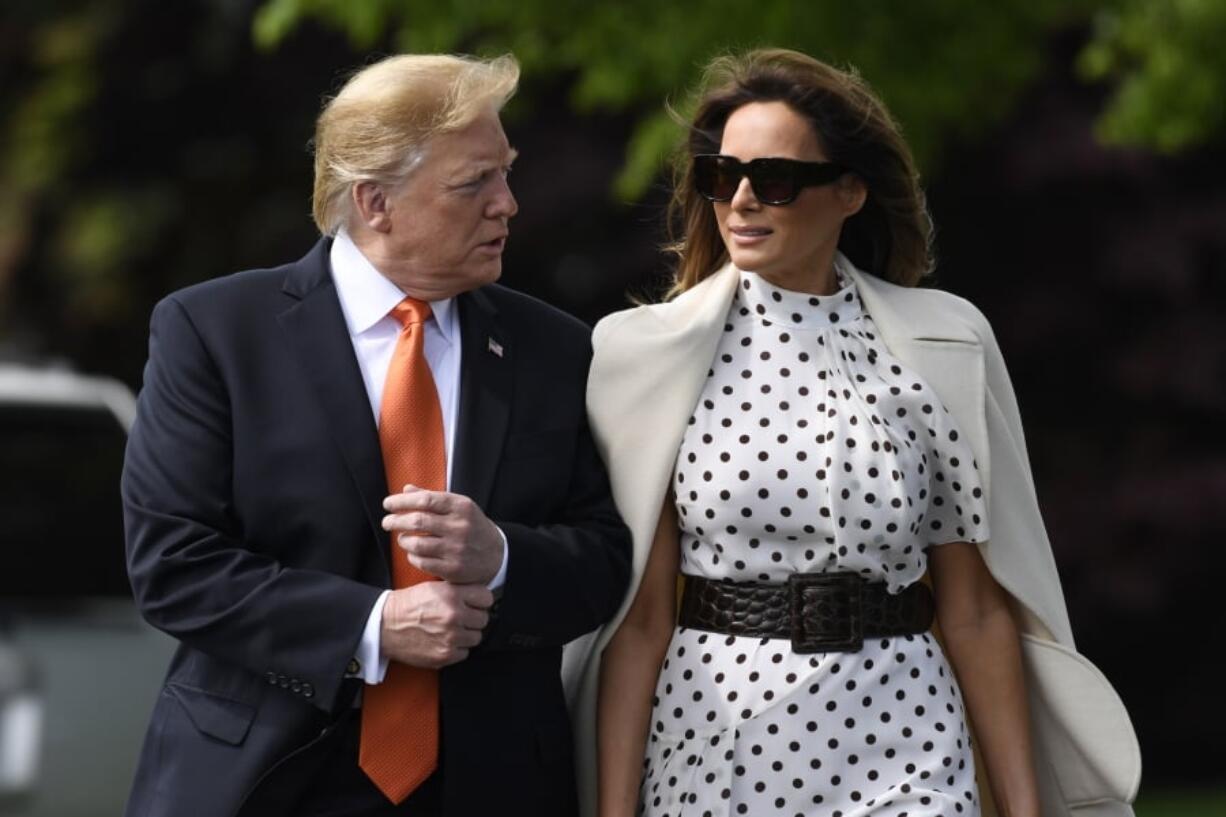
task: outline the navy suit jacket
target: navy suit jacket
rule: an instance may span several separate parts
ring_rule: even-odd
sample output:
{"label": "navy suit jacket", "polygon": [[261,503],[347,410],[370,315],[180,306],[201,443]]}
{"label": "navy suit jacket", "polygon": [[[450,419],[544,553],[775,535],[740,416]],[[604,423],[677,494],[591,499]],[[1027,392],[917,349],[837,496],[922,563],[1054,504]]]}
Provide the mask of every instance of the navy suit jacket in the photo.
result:
{"label": "navy suit jacket", "polygon": [[[285,813],[315,771],[338,716],[353,705],[360,683],[344,676],[380,590],[390,586],[389,535],[380,528],[386,487],[377,431],[329,269],[327,239],[299,261],[279,268],[248,271],[190,287],[161,300],[152,315],[149,357],[122,478],[129,576],[145,619],[180,641],[152,716],[128,808],[129,815],[218,816]],[[575,810],[571,736],[559,673],[562,644],[610,619],[624,596],[629,570],[629,537],[610,499],[606,476],[588,431],[584,401],[591,350],[589,328],[554,308],[497,284],[457,296],[463,352],[451,490],[472,497],[509,538],[507,581],[479,648],[440,674],[441,764],[447,815],[568,814]]]}

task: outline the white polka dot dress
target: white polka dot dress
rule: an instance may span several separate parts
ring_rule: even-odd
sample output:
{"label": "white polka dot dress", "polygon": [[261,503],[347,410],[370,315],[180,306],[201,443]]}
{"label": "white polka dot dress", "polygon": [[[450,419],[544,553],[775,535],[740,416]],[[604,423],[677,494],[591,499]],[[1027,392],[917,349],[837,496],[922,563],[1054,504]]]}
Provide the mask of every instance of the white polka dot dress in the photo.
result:
{"label": "white polka dot dress", "polygon": [[[854,571],[896,593],[925,574],[927,547],[953,541],[986,541],[986,511],[972,454],[933,391],[889,353],[844,274],[837,294],[817,297],[780,289],[744,271],[712,367],[679,451],[673,486],[681,525],[682,572],[711,579],[784,582],[791,573]],[[972,753],[959,688],[939,646],[929,634],[869,639],[860,652],[796,655],[787,640],[738,637],[677,628],[656,686],[642,790],[642,813],[662,817],[715,817],[719,815],[821,815],[825,817],[978,815]]]}

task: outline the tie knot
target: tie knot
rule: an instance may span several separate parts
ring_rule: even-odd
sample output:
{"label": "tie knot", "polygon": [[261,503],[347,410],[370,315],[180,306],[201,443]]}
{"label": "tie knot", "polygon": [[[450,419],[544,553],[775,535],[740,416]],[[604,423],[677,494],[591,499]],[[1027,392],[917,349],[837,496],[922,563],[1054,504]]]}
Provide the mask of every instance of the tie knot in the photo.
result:
{"label": "tie knot", "polygon": [[428,320],[432,313],[430,305],[426,302],[410,297],[406,297],[392,309],[390,313],[404,328],[414,324],[421,324]]}

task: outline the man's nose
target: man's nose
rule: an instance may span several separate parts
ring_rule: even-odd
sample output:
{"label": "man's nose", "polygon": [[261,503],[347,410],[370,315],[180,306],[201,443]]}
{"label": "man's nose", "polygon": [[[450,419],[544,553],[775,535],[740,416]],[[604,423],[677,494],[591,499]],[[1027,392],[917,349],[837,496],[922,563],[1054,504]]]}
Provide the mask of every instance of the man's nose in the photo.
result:
{"label": "man's nose", "polygon": [[510,188],[506,176],[499,179],[494,195],[487,208],[487,217],[498,218],[508,219],[514,216],[518,210],[518,204]]}

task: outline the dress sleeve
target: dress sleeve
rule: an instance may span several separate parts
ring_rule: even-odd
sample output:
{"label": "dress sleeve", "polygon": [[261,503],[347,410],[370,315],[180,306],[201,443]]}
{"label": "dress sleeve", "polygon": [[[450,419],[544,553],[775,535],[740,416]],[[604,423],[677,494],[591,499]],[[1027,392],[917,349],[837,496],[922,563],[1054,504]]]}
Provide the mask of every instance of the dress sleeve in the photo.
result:
{"label": "dress sleeve", "polygon": [[987,504],[974,454],[954,424],[953,417],[942,405],[932,412],[927,465],[929,480],[929,507],[923,522],[924,535],[929,546],[961,541],[976,543],[987,541],[989,537]]}

